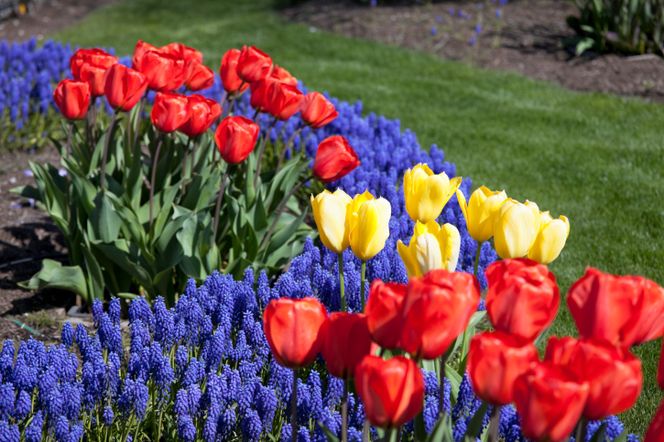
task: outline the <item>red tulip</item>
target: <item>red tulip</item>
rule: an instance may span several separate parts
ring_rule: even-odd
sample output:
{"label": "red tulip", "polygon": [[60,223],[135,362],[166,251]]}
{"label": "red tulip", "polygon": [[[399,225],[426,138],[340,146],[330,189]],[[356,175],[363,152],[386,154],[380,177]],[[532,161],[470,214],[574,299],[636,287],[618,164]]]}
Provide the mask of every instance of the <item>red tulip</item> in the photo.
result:
{"label": "red tulip", "polygon": [[288,71],[286,69],[275,64],[271,73],[270,78],[277,80],[283,83],[289,84],[289,85],[297,87],[298,83],[297,79]]}
{"label": "red tulip", "polygon": [[322,329],[322,340],[321,353],[325,361],[329,373],[337,377],[347,379],[352,378],[356,367],[364,357],[370,354],[372,343],[367,324],[367,317],[363,314],[359,314],[340,312],[331,313]]}
{"label": "red tulip", "polygon": [[644,442],[664,442],[664,401],[662,401],[645,435]]}
{"label": "red tulip", "polygon": [[551,442],[560,442],[565,440],[569,437],[582,414],[589,390],[588,384],[575,381],[572,376],[561,369],[551,364],[536,363],[528,372],[517,379],[514,385],[514,401],[521,420],[522,432],[525,437],[536,440]]}
{"label": "red tulip", "polygon": [[159,130],[166,133],[174,132],[186,123],[189,118],[188,107],[188,100],[186,96],[182,95],[164,92],[158,92],[155,98],[151,114],[151,120],[154,126]]}
{"label": "red tulip", "polygon": [[297,368],[309,365],[316,357],[319,351],[321,343],[321,328],[326,320],[326,309],[318,300],[312,298],[296,299],[280,298],[269,303],[264,312],[263,325],[266,338],[273,354],[278,363],[289,368]]}
{"label": "red tulip", "polygon": [[169,54],[157,51],[148,51],[142,57],[140,64],[140,72],[144,74],[148,80],[149,88],[156,91],[172,91],[182,86],[188,74],[186,61]]}
{"label": "red tulip", "polygon": [[486,297],[486,306],[489,317],[496,330],[514,334],[528,340],[533,340],[554,321],[560,302],[559,290],[554,276],[545,266],[528,259],[507,259],[493,262],[486,270],[486,275],[488,282],[488,289]]}
{"label": "red tulip", "polygon": [[325,96],[318,92],[311,92],[306,95],[302,103],[302,118],[307,124],[313,128],[319,128],[328,124],[332,121],[337,118],[338,114],[334,106]]}
{"label": "red tulip", "polygon": [[404,321],[400,343],[401,347],[410,354],[419,358],[430,359],[438,358],[446,352],[457,336],[465,330],[472,315],[477,309],[480,299],[480,288],[477,280],[472,274],[461,272],[449,272],[445,270],[434,270],[419,278],[414,278],[410,280],[403,306],[403,313]]}
{"label": "red tulip", "polygon": [[72,120],[85,119],[90,103],[91,97],[89,85],[85,81],[80,81],[65,79],[58,84],[54,92],[53,97],[56,105],[65,118]]}
{"label": "red tulip", "polygon": [[105,71],[118,62],[118,58],[99,48],[95,48],[91,49],[80,49],[76,51],[70,59],[70,67],[72,75],[75,79],[81,79],[81,68],[85,65],[89,65],[101,69]]}
{"label": "red tulip", "polygon": [[468,370],[472,383],[473,389],[478,396],[485,401],[497,405],[505,405],[514,401],[514,384],[516,379],[528,371],[532,363],[538,360],[537,348],[529,341],[516,336],[497,331],[480,333],[472,338],[468,357]]}
{"label": "red tulip", "polygon": [[385,283],[380,280],[375,280],[371,285],[370,292],[365,309],[367,317],[367,323],[369,331],[374,341],[382,347],[392,349],[399,347],[403,320],[402,315],[403,302],[406,296],[407,286],[403,284],[393,283]]}
{"label": "red tulip", "polygon": [[574,283],[568,293],[567,303],[581,337],[602,339],[616,345],[631,346],[662,336],[664,332],[664,290],[652,281],[638,276],[618,276],[605,273],[593,268],[588,268],[584,276]]}
{"label": "red tulip", "polygon": [[266,92],[267,96],[266,110],[273,116],[281,120],[287,120],[299,111],[303,96],[302,92],[295,86],[278,80],[267,82],[267,88]]}
{"label": "red tulip", "polygon": [[90,64],[83,64],[80,69],[79,74],[79,79],[87,83],[90,87],[91,96],[96,97],[104,95],[104,91],[107,69],[94,66]]}
{"label": "red tulip", "polygon": [[200,135],[207,131],[214,122],[218,119],[222,112],[221,106],[215,101],[197,94],[187,96],[188,102],[188,112],[189,118],[185,124],[179,128],[179,131],[191,137],[195,137]]}
{"label": "red tulip", "polygon": [[660,389],[664,390],[664,340],[662,340],[662,350],[661,350],[659,362],[658,367],[657,379],[658,383]]}
{"label": "red tulip", "polygon": [[313,168],[313,174],[321,181],[325,183],[329,183],[340,179],[352,171],[361,164],[356,153],[344,136],[336,135],[325,139],[319,144],[314,161]]}
{"label": "red tulip", "polygon": [[250,100],[250,105],[255,109],[259,111],[263,112],[267,111],[269,104],[270,99],[269,94],[270,85],[276,81],[270,78],[266,78],[261,80],[254,82],[250,84],[250,89],[251,93]]}
{"label": "red tulip", "polygon": [[235,93],[241,93],[249,87],[249,83],[244,82],[238,75],[237,68],[238,61],[240,54],[240,50],[236,49],[229,49],[222,58],[220,68],[220,75],[224,89],[230,94]]}
{"label": "red tulip", "polygon": [[159,48],[160,52],[171,55],[175,57],[184,60],[188,64],[203,64],[203,57],[202,53],[194,48],[185,45],[177,42],[173,42]]}
{"label": "red tulip", "polygon": [[603,341],[593,340],[577,340],[571,337],[561,338],[552,337],[549,341],[547,348],[546,360],[563,367],[579,382],[587,382],[589,386],[589,394],[582,416],[592,420],[599,420],[611,415],[621,413],[634,405],[641,391],[642,385],[642,373],[640,360],[627,351],[622,350]]}
{"label": "red tulip", "polygon": [[111,107],[117,110],[129,111],[144,95],[148,85],[146,77],[139,72],[118,63],[111,67],[107,74],[105,84],[105,95]]}
{"label": "red tulip", "polygon": [[237,72],[239,76],[244,82],[249,83],[258,81],[269,75],[274,64],[269,56],[254,46],[243,46],[238,59],[237,66]]}
{"label": "red tulip", "polygon": [[260,130],[259,126],[253,121],[245,117],[239,116],[229,116],[222,120],[215,133],[215,141],[223,159],[227,162],[233,164],[237,164],[245,160],[254,149]]}
{"label": "red tulip", "polygon": [[376,356],[366,356],[356,368],[355,377],[356,390],[364,405],[366,417],[373,425],[385,428],[396,428],[411,420],[422,410],[424,397],[424,381],[420,370],[413,360],[400,356],[385,360]]}
{"label": "red tulip", "polygon": [[209,88],[214,84],[214,72],[208,67],[199,63],[193,63],[189,75],[185,82],[185,84],[189,90],[197,91]]}
{"label": "red tulip", "polygon": [[141,64],[143,56],[149,51],[153,51],[157,52],[159,49],[152,45],[141,40],[138,40],[135,46],[134,52],[132,58],[132,65],[133,69],[139,70],[140,72],[142,64]]}

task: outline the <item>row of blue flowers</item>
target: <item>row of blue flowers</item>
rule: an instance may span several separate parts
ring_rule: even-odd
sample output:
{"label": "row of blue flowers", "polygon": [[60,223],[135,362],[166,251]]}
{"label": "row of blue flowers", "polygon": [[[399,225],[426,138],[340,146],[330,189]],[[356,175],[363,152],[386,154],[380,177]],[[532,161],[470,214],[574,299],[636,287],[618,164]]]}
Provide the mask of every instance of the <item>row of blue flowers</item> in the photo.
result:
{"label": "row of blue flowers", "polygon": [[[268,433],[282,439],[290,438],[289,411],[293,372],[278,365],[272,358],[262,328],[262,310],[272,298],[316,296],[331,310],[339,310],[339,287],[335,255],[308,240],[302,252],[279,278],[271,282],[265,273],[256,274],[249,268],[241,282],[215,272],[199,286],[191,280],[174,308],[168,309],[160,298],[151,306],[140,297],[129,305],[129,349],[124,347],[120,302],[114,298],[105,309],[99,301],[93,305],[94,330],[64,324],[60,345],[47,345],[34,339],[21,342],[4,341],[0,354],[0,441],[41,441],[110,440],[131,440],[138,434],[148,434],[152,440],[267,440]],[[392,204],[391,235],[384,250],[368,264],[368,279],[406,281],[406,272],[396,250],[396,240],[408,238],[413,226],[406,212],[402,192],[396,187],[405,169],[419,162],[427,162],[435,171],[455,175],[456,170],[436,145],[424,151],[411,131],[401,129],[399,121],[372,114],[364,116],[362,105],[333,100],[339,112],[339,118],[322,130],[312,132],[305,128],[296,138],[296,145],[303,146],[311,157],[320,139],[339,132],[348,138],[362,160],[362,166],[333,186],[340,186],[350,194],[368,190],[389,200]],[[38,113],[50,106],[51,87],[64,73],[72,49],[49,41],[41,48],[31,42],[21,45],[0,44],[0,111],[12,113],[12,106],[25,106],[28,113]],[[316,365],[300,375],[298,386],[299,441],[327,441],[319,423],[338,433],[341,423],[339,407],[344,385]],[[480,403],[473,394],[467,377],[453,406],[448,387],[445,405],[455,421],[454,436],[459,441]],[[446,208],[440,219],[455,224],[461,232],[462,242],[458,270],[471,271],[477,245],[467,233],[460,210],[454,199]],[[345,254],[346,292],[350,309],[359,310],[360,274],[358,261],[349,253]],[[425,428],[431,431],[438,413],[438,382],[435,373],[426,372]],[[502,409],[500,431],[505,441],[521,441],[518,418],[512,407]],[[350,440],[361,440],[364,415],[360,400],[350,395]],[[288,140],[303,123],[296,117],[271,129],[271,138]],[[606,434],[612,439],[624,430],[619,420],[610,417]],[[481,253],[480,268],[495,260],[495,253],[487,243]],[[207,95],[220,101],[223,91],[218,79]],[[250,116],[252,112],[246,94],[238,104],[238,111]],[[466,178],[461,189],[469,195],[471,183]],[[600,423],[590,423],[589,440]],[[14,118],[12,123],[18,128],[20,118]]]}

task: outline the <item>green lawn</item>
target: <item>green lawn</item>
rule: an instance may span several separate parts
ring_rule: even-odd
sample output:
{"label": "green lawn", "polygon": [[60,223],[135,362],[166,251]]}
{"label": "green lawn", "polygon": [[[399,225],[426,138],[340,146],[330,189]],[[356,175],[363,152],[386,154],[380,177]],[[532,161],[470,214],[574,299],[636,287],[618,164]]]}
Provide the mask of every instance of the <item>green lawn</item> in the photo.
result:
{"label": "green lawn", "polygon": [[[577,93],[515,75],[477,69],[424,54],[314,31],[305,26],[286,23],[271,7],[271,1],[185,0],[126,0],[117,5],[100,10],[78,25],[55,36],[82,46],[113,46],[120,53],[130,53],[137,38],[157,44],[177,40],[201,49],[215,69],[222,53],[228,48],[252,43],[269,52],[275,60],[304,81],[310,87],[325,90],[344,100],[363,100],[366,110],[401,119],[403,127],[415,130],[423,147],[435,142],[445,150],[448,159],[458,165],[458,173],[494,188],[504,188],[514,197],[531,199],[554,214],[565,214],[571,219],[571,234],[561,258],[551,266],[565,291],[589,264],[610,272],[642,274],[664,284],[664,248],[660,247],[664,224],[664,209],[661,204],[664,194],[664,106],[597,94]],[[639,404],[623,417],[631,431],[643,433],[661,397],[654,383],[659,346],[655,342],[636,351],[644,361],[646,382]],[[567,310],[561,312],[553,332],[571,334],[575,331]]]}

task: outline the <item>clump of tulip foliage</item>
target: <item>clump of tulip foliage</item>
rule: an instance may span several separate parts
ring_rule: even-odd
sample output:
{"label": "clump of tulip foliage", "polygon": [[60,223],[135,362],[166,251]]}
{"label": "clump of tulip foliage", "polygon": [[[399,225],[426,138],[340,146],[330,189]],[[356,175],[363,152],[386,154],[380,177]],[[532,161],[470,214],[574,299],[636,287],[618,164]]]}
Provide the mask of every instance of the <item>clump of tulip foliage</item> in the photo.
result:
{"label": "clump of tulip foliage", "polygon": [[[550,337],[543,359],[539,357],[535,343],[555,320],[561,300],[556,278],[545,265],[559,257],[569,233],[569,221],[562,215],[557,221],[532,202],[521,203],[481,186],[467,201],[458,189],[462,178],[449,179],[444,173],[435,175],[427,165],[420,164],[405,172],[403,188],[407,212],[416,224],[408,247],[400,241],[397,245],[410,279],[407,284],[373,281],[365,306],[362,274],[361,312],[328,312],[316,298],[272,300],[265,310],[263,321],[266,337],[276,361],[296,373],[321,355],[330,374],[344,380],[341,435],[328,435],[330,440],[348,441],[347,399],[352,390],[362,399],[366,417],[364,440],[375,426],[386,441],[400,440],[404,424],[413,421],[413,440],[451,441],[460,439],[444,406],[446,381],[451,384],[453,398],[461,394],[461,377],[467,372],[476,395],[483,401],[468,425],[462,439],[498,441],[502,407],[513,403],[520,417],[522,434],[529,440],[555,442],[571,438],[585,442],[589,423],[632,408],[641,393],[643,376],[640,360],[631,353],[631,347],[664,336],[664,289],[651,280],[635,276],[614,276],[591,268],[568,290],[567,303],[580,337]],[[352,198],[339,189],[332,193],[326,190],[311,200],[322,243],[340,256],[348,246],[363,264],[383,248],[388,235],[389,206],[367,193]],[[459,231],[452,225],[438,225],[436,219],[456,191],[470,235],[480,244],[492,238],[501,258],[486,269],[488,289],[482,296],[476,273],[455,272],[459,251]],[[424,423],[425,381],[422,369],[435,369],[439,382],[439,418],[432,431],[427,434]],[[661,441],[664,413],[660,410],[646,437],[647,442]],[[298,419],[293,411],[291,424],[295,442]],[[593,440],[602,440],[606,427],[599,427]],[[342,278],[340,294],[342,309],[346,311]],[[664,357],[658,379],[664,387]],[[485,310],[477,311],[483,297]],[[292,411],[298,399],[292,396]]]}
{"label": "clump of tulip foliage", "polygon": [[[304,221],[308,214],[306,195],[323,184],[340,179],[359,165],[359,158],[343,136],[331,136],[322,142],[313,164],[292,140],[270,142],[270,133],[275,124],[301,112],[301,119],[312,129],[323,127],[338,117],[334,105],[318,92],[302,94],[295,77],[254,46],[228,50],[222,58],[219,71],[226,94],[220,103],[196,93],[212,86],[216,74],[204,64],[201,52],[177,42],[159,48],[139,40],[129,67],[119,63],[118,58],[100,49],[80,49],[70,58],[71,78],[59,82],[52,97],[67,122],[67,141],[59,144],[62,166],[31,164],[38,186],[23,188],[21,194],[35,198],[53,219],[67,242],[70,266],[45,259],[42,270],[24,285],[30,288],[56,287],[71,290],[88,302],[109,295],[125,297],[164,295],[170,305],[190,277],[200,281],[217,269],[239,276],[247,266],[276,273],[301,249],[304,239],[313,232]],[[237,115],[234,111],[241,95],[250,90],[254,116]],[[98,103],[105,99],[112,110],[110,115],[98,114]],[[151,104],[147,92],[156,94]]]}

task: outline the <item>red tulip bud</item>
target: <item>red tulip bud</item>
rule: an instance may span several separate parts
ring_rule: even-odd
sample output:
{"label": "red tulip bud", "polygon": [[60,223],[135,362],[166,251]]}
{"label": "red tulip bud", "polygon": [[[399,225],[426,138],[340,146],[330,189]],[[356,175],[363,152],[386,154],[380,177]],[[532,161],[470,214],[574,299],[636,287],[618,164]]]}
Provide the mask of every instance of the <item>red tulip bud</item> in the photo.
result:
{"label": "red tulip bud", "polygon": [[185,124],[179,128],[179,131],[191,137],[195,137],[200,135],[207,131],[214,122],[218,119],[222,112],[221,106],[215,101],[204,97],[200,95],[195,94],[188,97],[188,112],[189,118]]}
{"label": "red tulip bud", "polygon": [[319,128],[328,124],[332,121],[337,118],[338,114],[333,104],[324,96],[318,92],[311,92],[306,95],[302,103],[302,119],[309,125],[314,128]]}
{"label": "red tulip bud", "polygon": [[249,83],[244,82],[238,75],[237,68],[238,61],[240,54],[240,50],[236,49],[229,49],[222,58],[220,68],[220,75],[224,89],[230,94],[242,92],[249,87]]}
{"label": "red tulip bud", "polygon": [[58,84],[54,92],[53,97],[56,105],[65,118],[72,120],[85,119],[90,103],[91,96],[88,82],[65,79]]}
{"label": "red tulip bud", "polygon": [[142,64],[141,64],[143,56],[150,51],[156,51],[160,50],[158,48],[152,45],[141,40],[138,40],[135,46],[134,52],[132,58],[132,65],[133,69],[140,71]]}
{"label": "red tulip bud", "polygon": [[369,331],[374,341],[382,347],[390,349],[398,348],[403,324],[402,312],[403,302],[406,296],[407,286],[403,284],[393,283],[385,283],[380,280],[375,280],[371,285],[370,291],[365,310],[367,317],[367,323]]}
{"label": "red tulip bud", "polygon": [[140,62],[140,72],[144,74],[148,80],[149,88],[156,91],[172,91],[182,86],[188,74],[187,65],[185,61],[170,54],[157,51],[148,51],[143,56]]}
{"label": "red tulip bud", "polygon": [[209,88],[214,84],[214,72],[208,67],[200,63],[193,63],[191,66],[189,75],[185,83],[188,89],[192,91],[197,91]]}
{"label": "red tulip bud", "polygon": [[365,356],[370,354],[372,342],[367,325],[366,315],[341,312],[335,312],[330,315],[322,329],[322,342],[321,353],[326,362],[327,370],[334,376],[346,379],[352,378],[356,367]]}
{"label": "red tulip bud", "polygon": [[187,96],[165,92],[161,92],[156,95],[151,114],[151,120],[154,126],[162,132],[169,133],[175,131],[186,123],[189,118],[188,109],[188,101]]}
{"label": "red tulip bud", "polygon": [[303,96],[302,92],[294,85],[276,80],[268,82],[266,110],[274,117],[281,120],[286,120],[299,111]]}
{"label": "red tulip bud", "polygon": [[319,144],[314,161],[313,168],[313,174],[320,180],[325,183],[329,183],[341,179],[360,165],[360,162],[356,153],[344,136],[336,135],[325,139]]}
{"label": "red tulip bud", "polygon": [[128,111],[143,97],[148,85],[146,77],[139,72],[118,63],[111,67],[107,74],[105,84],[105,95],[111,107],[117,110]]}
{"label": "red tulip bud", "polygon": [[263,321],[265,335],[271,350],[278,363],[289,368],[297,368],[309,365],[316,357],[320,349],[321,341],[321,328],[326,320],[326,309],[318,300],[312,298],[296,299],[281,298],[270,302],[265,309]]}
{"label": "red tulip bud", "polygon": [[237,72],[240,78],[247,83],[255,82],[264,78],[271,73],[273,64],[271,58],[266,54],[254,46],[243,46],[238,59],[237,66]]}
{"label": "red tulip bud", "polygon": [[298,83],[297,79],[289,72],[286,69],[275,64],[272,71],[270,75],[271,78],[290,85],[297,87]]}
{"label": "red tulip bud", "polygon": [[70,60],[70,67],[72,75],[75,79],[81,79],[81,68],[85,65],[89,65],[101,69],[105,71],[118,62],[118,58],[99,48],[95,48],[91,49],[78,49],[73,55]]}
{"label": "red tulip bud", "polygon": [[215,133],[215,141],[222,157],[227,162],[233,164],[237,164],[245,160],[254,149],[260,130],[259,126],[253,121],[245,117],[239,116],[228,116],[219,125]]}

